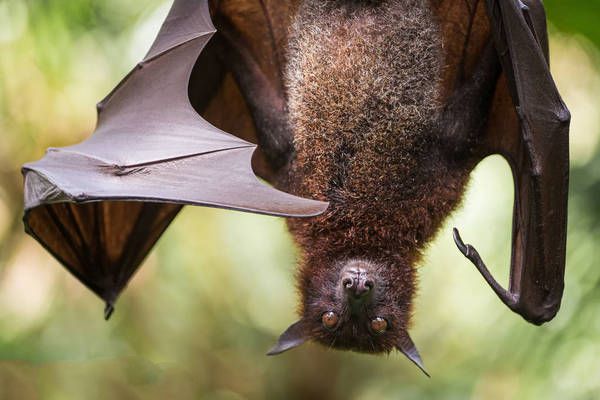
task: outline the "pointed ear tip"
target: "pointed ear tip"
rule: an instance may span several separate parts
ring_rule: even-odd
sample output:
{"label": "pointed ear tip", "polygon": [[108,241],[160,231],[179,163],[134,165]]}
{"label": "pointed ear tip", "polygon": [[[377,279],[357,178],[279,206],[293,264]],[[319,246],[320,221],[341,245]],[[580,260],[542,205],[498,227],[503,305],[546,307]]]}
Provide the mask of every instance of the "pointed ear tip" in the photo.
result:
{"label": "pointed ear tip", "polygon": [[279,350],[275,347],[272,347],[266,354],[266,356],[275,356],[281,353],[281,351],[277,351]]}
{"label": "pointed ear tip", "polygon": [[422,361],[419,356],[419,358],[414,360],[412,358],[411,361],[429,378],[431,378],[431,376],[426,369]]}
{"label": "pointed ear tip", "polygon": [[282,343],[280,342],[271,348],[266,354],[268,356],[275,356],[284,353],[297,347],[305,343],[305,340],[296,340],[298,341],[286,342]]}

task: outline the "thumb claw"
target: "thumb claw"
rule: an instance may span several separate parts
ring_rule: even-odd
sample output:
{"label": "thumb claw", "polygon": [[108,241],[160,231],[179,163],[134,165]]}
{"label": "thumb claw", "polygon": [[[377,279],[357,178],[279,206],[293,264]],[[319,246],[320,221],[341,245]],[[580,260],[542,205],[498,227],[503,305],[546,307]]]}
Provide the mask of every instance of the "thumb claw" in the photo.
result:
{"label": "thumb claw", "polygon": [[463,241],[457,228],[453,228],[453,237],[456,245],[461,252],[465,257],[469,257],[469,249],[467,245],[465,245]]}

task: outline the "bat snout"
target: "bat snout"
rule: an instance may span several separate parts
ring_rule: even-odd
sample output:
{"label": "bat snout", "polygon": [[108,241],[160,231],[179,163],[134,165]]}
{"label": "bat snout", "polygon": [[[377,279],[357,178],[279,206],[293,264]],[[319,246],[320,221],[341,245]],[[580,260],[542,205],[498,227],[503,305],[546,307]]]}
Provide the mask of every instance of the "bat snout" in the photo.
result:
{"label": "bat snout", "polygon": [[345,293],[350,300],[362,299],[368,296],[375,286],[375,281],[366,270],[358,268],[359,269],[350,269],[342,274],[341,284]]}

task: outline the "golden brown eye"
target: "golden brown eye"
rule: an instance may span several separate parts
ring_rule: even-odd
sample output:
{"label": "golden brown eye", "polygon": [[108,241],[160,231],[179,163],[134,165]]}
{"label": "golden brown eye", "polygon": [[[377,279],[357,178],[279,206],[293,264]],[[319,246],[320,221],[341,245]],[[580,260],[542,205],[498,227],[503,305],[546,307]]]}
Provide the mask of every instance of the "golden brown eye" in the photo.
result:
{"label": "golden brown eye", "polygon": [[378,317],[371,321],[371,328],[375,334],[381,334],[383,333],[387,330],[388,326],[388,323],[384,318]]}
{"label": "golden brown eye", "polygon": [[323,314],[322,318],[322,322],[325,328],[330,329],[332,329],[336,327],[339,320],[339,319],[338,315],[334,312],[330,311]]}

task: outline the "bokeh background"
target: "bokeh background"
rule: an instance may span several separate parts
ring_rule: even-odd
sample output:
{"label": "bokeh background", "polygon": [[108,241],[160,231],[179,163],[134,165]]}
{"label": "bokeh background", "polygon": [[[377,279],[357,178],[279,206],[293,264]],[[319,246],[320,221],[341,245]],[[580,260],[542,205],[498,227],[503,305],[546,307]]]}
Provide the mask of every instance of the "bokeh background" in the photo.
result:
{"label": "bokeh background", "polygon": [[379,357],[328,351],[312,344],[274,359],[263,356],[280,332],[295,320],[296,296],[293,284],[295,249],[281,219],[201,208],[186,208],[173,224],[120,299],[114,318],[107,324],[102,317],[103,304],[70,275],[22,231],[22,182],[19,165],[40,158],[47,147],[71,144],[87,137],[95,125],[95,105],[147,50],[171,3],[165,0],[0,0],[0,399],[491,399],[600,399],[600,151],[600,2],[596,0],[546,0],[551,32],[552,67],[560,89],[573,114],[571,155],[572,165],[566,286],[562,309],[554,321],[542,327],[531,326],[503,306],[474,269],[456,250],[451,239],[451,226],[459,226],[466,240],[475,243],[495,273],[506,281],[508,274],[510,227],[513,191],[508,165],[498,157],[486,160],[475,171],[464,206],[452,216],[428,251],[420,269],[420,292],[416,302],[415,326],[412,334],[433,377],[428,380],[399,354]]}

